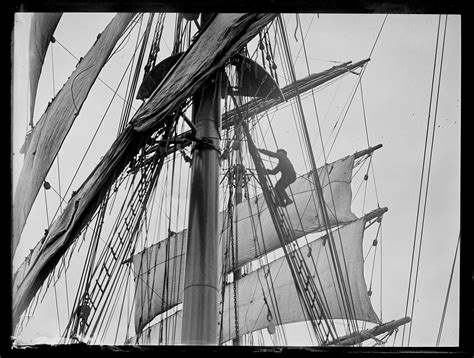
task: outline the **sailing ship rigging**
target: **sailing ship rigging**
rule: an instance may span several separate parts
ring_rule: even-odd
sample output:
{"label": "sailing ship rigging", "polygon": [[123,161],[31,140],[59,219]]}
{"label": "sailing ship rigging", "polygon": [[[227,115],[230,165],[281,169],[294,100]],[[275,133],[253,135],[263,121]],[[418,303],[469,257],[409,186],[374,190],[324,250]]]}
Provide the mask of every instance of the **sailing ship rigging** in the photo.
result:
{"label": "sailing ship rigging", "polygon": [[[321,137],[323,164],[318,167],[305,102],[315,103],[314,92],[351,78],[357,87],[371,58],[341,62],[321,72],[299,76],[294,67],[287,26],[281,14],[141,14],[123,13],[115,15],[79,62],[37,123],[33,124],[36,92],[44,59],[61,19],[61,14],[34,14],[29,44],[35,44],[30,69],[30,127],[23,146],[24,160],[14,197],[12,251],[16,251],[39,191],[51,188],[47,178],[61,148],[101,72],[136,32],[136,41],[128,68],[129,80],[115,140],[71,197],[61,196],[56,215],[13,275],[13,325],[20,334],[43,296],[55,289],[62,279],[75,292],[67,306],[67,319],[61,322],[61,343],[120,344],[217,344],[252,345],[265,336],[268,342],[286,344],[285,325],[303,322],[314,345],[360,345],[366,339],[381,345],[411,318],[398,317],[384,323],[371,305],[372,282],[368,288],[365,273],[364,236],[374,236],[370,249],[376,253],[383,216],[389,209],[379,205],[371,210],[356,215],[353,209],[353,182],[367,183],[374,155],[383,144],[362,148],[330,162]],[[277,205],[272,179],[265,173],[272,163],[262,161],[257,147],[276,148],[284,139],[275,137],[271,115],[291,109],[296,121],[292,141],[298,144],[303,161],[296,180],[286,190],[294,202],[285,208]],[[164,46],[165,24],[172,16],[175,23],[173,44]],[[73,264],[79,267],[77,278],[67,280],[63,277]],[[169,47],[170,53],[162,56],[163,47]]]}

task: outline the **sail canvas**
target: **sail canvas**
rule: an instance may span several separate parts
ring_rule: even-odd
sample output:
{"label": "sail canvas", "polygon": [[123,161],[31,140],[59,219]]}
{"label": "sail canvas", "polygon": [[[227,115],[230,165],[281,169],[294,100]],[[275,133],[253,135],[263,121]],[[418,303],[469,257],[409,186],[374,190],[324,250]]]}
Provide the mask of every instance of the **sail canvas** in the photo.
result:
{"label": "sail canvas", "polygon": [[[344,308],[342,287],[336,282],[336,268],[334,262],[330,258],[330,249],[325,237],[320,238],[301,248],[306,262],[315,281],[319,292],[324,294],[326,307],[331,319],[345,319],[354,318],[358,320],[374,323],[381,323],[372,307],[364,277],[362,245],[365,222],[364,218],[346,225],[333,235],[338,256],[344,255],[346,263],[343,269],[346,289],[351,292],[352,301],[350,305],[353,313],[349,315],[348,310]],[[268,313],[270,312],[273,322],[278,325],[303,321],[307,319],[300,303],[295,285],[286,258],[282,257],[261,268],[250,273],[237,281],[238,293],[237,301],[238,309],[238,326],[240,335],[257,331],[266,328],[269,324]],[[233,287],[234,283],[228,283],[225,289],[221,341],[227,341],[236,337],[235,326]],[[179,330],[182,323],[180,311],[160,322],[145,329],[131,340],[143,344],[157,344],[158,337],[157,330],[162,326],[175,327]],[[275,296],[278,303],[278,314],[267,302],[271,301],[271,290],[275,290]],[[268,272],[271,273],[272,286],[266,285]],[[179,344],[180,334],[178,330],[173,344]],[[306,254],[311,250],[311,255]]]}
{"label": "sail canvas", "polygon": [[29,46],[30,50],[29,69],[30,91],[30,120],[32,123],[32,120],[34,113],[35,102],[38,84],[47,50],[53,34],[60,20],[62,13],[39,13],[33,15],[30,33]]}
{"label": "sail canvas", "polygon": [[13,228],[12,251],[15,252],[24,226],[32,206],[43,182],[63,142],[75,120],[88,94],[98,75],[126,27],[135,14],[129,13],[117,14],[78,65],[38,122],[32,134],[31,141],[25,154],[22,168],[13,201]]}
{"label": "sail canvas", "polygon": [[[135,327],[139,330],[158,314],[181,302],[184,283],[184,271],[187,231],[185,230],[148,248],[134,256],[134,275],[136,284],[135,313]],[[234,232],[238,233],[237,268],[282,246],[279,239],[262,194],[236,205],[235,214]],[[356,216],[350,210],[352,192],[350,187],[354,156],[352,155],[318,169],[320,180],[323,190],[324,199],[328,208],[331,226],[356,220]],[[287,207],[287,216],[292,227],[295,239],[324,228],[319,219],[319,211],[311,172],[300,177],[286,190],[293,195],[294,204]],[[227,211],[222,211],[219,216],[220,237],[224,238],[230,233],[227,221]],[[227,273],[233,270],[229,257],[226,263]],[[170,290],[171,286],[167,286],[168,281],[174,285],[174,291]]]}

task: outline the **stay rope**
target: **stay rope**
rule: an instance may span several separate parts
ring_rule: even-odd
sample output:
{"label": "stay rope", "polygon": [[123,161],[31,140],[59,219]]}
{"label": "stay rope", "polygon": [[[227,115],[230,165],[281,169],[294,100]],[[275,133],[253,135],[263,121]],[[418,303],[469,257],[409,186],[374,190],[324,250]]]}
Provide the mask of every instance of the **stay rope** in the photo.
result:
{"label": "stay rope", "polygon": [[[344,276],[342,273],[342,267],[332,238],[332,234],[327,226],[329,223],[325,205],[322,195],[319,191],[321,189],[317,189],[319,198],[322,205],[324,224],[328,238],[330,253],[337,272],[336,277],[340,291],[344,297],[344,309],[347,310],[347,316],[351,317],[348,322],[353,326],[353,330],[357,331],[357,323],[353,317],[353,313],[354,306],[351,293],[346,291],[350,289],[345,282]],[[297,107],[304,137],[305,146],[311,162],[311,167],[314,172],[315,177],[317,175],[316,166],[307,128],[305,119],[299,94],[296,97],[298,106]],[[282,39],[287,59],[286,62],[291,74],[292,81],[296,82],[296,77],[289,46],[287,42],[286,32],[283,20],[280,16],[279,19],[279,23],[282,33]]]}
{"label": "stay rope", "polygon": [[443,328],[444,327],[444,323],[447,307],[448,302],[451,289],[452,279],[453,279],[454,271],[460,240],[461,234],[459,233],[458,239],[456,247],[451,271],[447,290],[441,318],[440,325],[439,329],[436,343],[436,347],[439,347],[439,345]]}
{"label": "stay rope", "polygon": [[[417,208],[414,233],[412,253],[406,303],[405,311],[405,315],[407,315],[412,282],[413,268],[415,257],[415,249],[417,241],[418,226],[419,222],[420,210],[422,210],[422,218],[416,262],[416,268],[413,286],[413,290],[411,306],[411,320],[409,325],[409,329],[407,341],[407,345],[409,345],[414,317],[415,300],[416,294],[423,237],[424,226],[430,177],[435,135],[439,95],[441,84],[442,65],[443,65],[445,41],[447,24],[447,14],[445,18],[445,22],[441,54],[437,87],[437,92],[431,136],[431,143],[429,143],[429,133],[435,82],[435,76],[437,67],[438,47],[441,23],[441,15],[439,15],[436,39],[430,96],[428,111],[428,116],[426,128],[424,149]],[[426,182],[424,182],[426,159],[428,148],[429,150],[428,168],[426,175]],[[402,341],[402,347],[405,342],[404,340],[405,336],[406,324],[403,328]],[[425,191],[424,200],[422,197],[423,187],[425,183]],[[423,200],[423,209],[420,208]]]}
{"label": "stay rope", "polygon": [[[75,59],[80,62],[80,59],[75,55],[64,45],[56,38],[55,39],[55,43],[57,43],[70,55]],[[103,84],[111,91],[114,93],[116,92],[108,83],[103,80],[102,80],[100,76],[96,78]],[[133,21],[132,25],[129,24],[124,32],[126,33],[128,30],[129,34],[134,28],[137,23],[137,21]],[[118,98],[122,99],[125,103],[126,99],[121,96],[120,94],[116,94]],[[109,61],[113,54],[112,55],[108,57],[110,58],[108,59]],[[135,111],[137,109],[133,107],[132,107]]]}
{"label": "stay rope", "polygon": [[132,62],[132,58],[128,64],[116,88],[100,121],[83,155],[71,180],[70,181],[63,198],[61,199],[58,207],[54,215],[52,220],[53,222],[59,212],[60,208],[62,208],[62,204],[74,181],[92,145],[100,129],[115,98],[118,93],[121,84]]}
{"label": "stay rope", "polygon": [[[322,137],[322,131],[315,99],[314,92],[315,91],[311,91],[314,109],[316,117],[316,121],[318,125],[318,130],[321,142],[322,150],[323,155],[325,163],[327,163],[327,158]],[[300,32],[302,39],[302,47],[304,51],[306,62],[306,66],[308,74],[310,74],[310,70],[309,66],[304,38],[301,26],[300,28]],[[353,316],[351,320],[350,320],[354,329],[357,330],[357,322],[355,318],[352,313],[353,312],[348,312],[348,317]],[[351,290],[349,285],[349,292],[348,297],[346,294],[346,300],[350,299],[350,304],[355,307],[353,302]],[[343,258],[343,262],[346,274],[348,275],[346,263],[344,256],[344,251],[341,245],[341,250]],[[334,211],[335,211],[335,207],[334,198],[331,185],[329,186],[331,194],[331,199]],[[339,266],[339,259],[335,251],[336,265]],[[299,16],[300,15],[296,14],[297,20],[299,20]],[[342,283],[343,288],[345,283]],[[351,308],[352,311],[355,308]]]}

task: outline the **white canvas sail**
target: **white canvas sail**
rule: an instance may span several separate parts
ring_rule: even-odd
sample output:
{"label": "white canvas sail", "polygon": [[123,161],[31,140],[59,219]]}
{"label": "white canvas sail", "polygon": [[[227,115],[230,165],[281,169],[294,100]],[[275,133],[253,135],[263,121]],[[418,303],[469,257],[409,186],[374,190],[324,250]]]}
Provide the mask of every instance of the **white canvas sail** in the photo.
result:
{"label": "white canvas sail", "polygon": [[115,16],[89,51],[79,63],[76,68],[38,122],[32,134],[31,141],[26,151],[23,164],[13,202],[13,228],[12,251],[14,253],[18,244],[25,223],[40,188],[66,136],[70,129],[99,73],[106,62],[116,43],[135,14],[123,13]]}
{"label": "white canvas sail", "polygon": [[30,122],[32,120],[34,113],[35,102],[38,84],[48,47],[53,34],[62,15],[62,13],[37,13],[32,15],[29,43],[29,51],[30,55],[29,62],[30,103]]}
{"label": "white canvas sail", "polygon": [[[284,324],[305,321],[305,314],[301,307],[293,278],[285,257],[272,261],[268,266],[252,272],[238,280],[238,289],[239,335],[254,332],[267,327],[269,322],[267,316],[269,309],[273,319],[273,323]],[[359,219],[341,228],[338,234],[334,234],[334,240],[337,253],[340,258],[345,257],[345,265],[342,270],[346,288],[351,294],[351,304],[356,320],[374,323],[381,323],[373,309],[367,292],[367,288],[364,277],[364,268],[362,247],[365,219]],[[329,245],[325,242],[324,238],[320,238],[301,248],[306,263],[315,281],[319,293],[324,293],[331,319],[344,319],[349,318],[343,308],[342,300],[343,296],[341,289],[334,280],[336,267],[330,257]],[[222,332],[222,341],[227,341],[236,337],[235,328],[233,289],[233,282],[225,287]],[[161,324],[168,327],[176,327],[178,331],[182,323],[180,310],[170,318],[148,328],[131,340],[140,344],[158,344],[157,331]],[[281,321],[276,321],[277,313],[270,307],[266,305],[264,298],[270,303],[270,289],[264,282],[266,272],[271,272],[272,279]],[[174,343],[179,344],[180,334],[176,331]],[[310,249],[311,257],[306,254]],[[316,273],[320,277],[316,280]]]}
{"label": "white canvas sail", "polygon": [[[182,231],[134,256],[134,266],[136,286],[135,315],[135,324],[138,331],[158,314],[181,302],[184,284],[183,279],[184,272],[186,241],[186,231]],[[239,267],[269,252],[281,247],[279,239],[263,196],[259,195],[236,206],[236,210],[238,221],[234,225],[234,232],[238,232],[238,256],[237,266]],[[350,209],[352,196],[351,187],[351,179],[354,159],[352,155],[318,169],[319,175],[324,197],[328,210],[331,225],[346,223],[357,219]],[[287,206],[288,217],[296,239],[324,228],[319,219],[319,210],[311,173],[300,176],[286,191],[293,194],[294,205]],[[219,214],[219,228],[222,228],[221,237],[226,237],[226,211]],[[165,269],[168,280],[174,284],[174,291],[164,291],[165,283]],[[232,270],[230,258],[226,264],[228,273]],[[170,254],[167,258],[165,252],[168,248]]]}
{"label": "white canvas sail", "polygon": [[[271,273],[282,324],[298,322],[305,320],[304,312],[300,305],[296,287],[285,257],[283,257],[269,264],[267,268],[261,268],[249,274],[238,281],[238,296],[239,330],[240,334],[246,334],[267,327],[268,323],[267,315],[268,309],[264,301],[265,296],[269,301],[270,293],[267,285],[259,283],[265,281],[265,275],[267,271]],[[362,244],[365,220],[360,219],[341,228],[338,234],[334,234],[335,248],[340,259],[345,258],[345,266],[342,271],[353,305],[355,319],[375,323],[380,323],[372,307],[367,292],[363,271],[363,261]],[[303,256],[316,284],[319,294],[324,293],[331,318],[336,319],[350,318],[342,307],[343,294],[334,279],[336,267],[330,257],[329,245],[324,245],[325,239],[319,239],[302,248]],[[225,294],[223,331],[222,336],[224,341],[235,338],[234,307],[232,292],[232,285],[227,285],[228,292]],[[276,319],[277,314],[270,308],[271,315]],[[311,256],[306,255],[309,249],[311,252]],[[315,260],[315,268],[311,259]],[[320,278],[316,279],[316,273]]]}

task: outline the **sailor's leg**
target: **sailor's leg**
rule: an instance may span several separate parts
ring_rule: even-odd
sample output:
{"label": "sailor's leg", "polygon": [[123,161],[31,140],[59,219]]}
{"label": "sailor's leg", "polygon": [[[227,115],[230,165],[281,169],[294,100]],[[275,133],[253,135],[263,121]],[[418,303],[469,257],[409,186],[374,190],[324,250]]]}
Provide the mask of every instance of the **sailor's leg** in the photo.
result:
{"label": "sailor's leg", "polygon": [[292,176],[286,176],[280,179],[280,184],[282,188],[282,198],[283,198],[286,205],[293,203],[286,190],[289,185],[294,182],[296,178],[295,178]]}
{"label": "sailor's leg", "polygon": [[275,187],[276,205],[280,206],[284,206],[285,202],[285,192],[282,186],[281,180],[280,180],[276,183]]}
{"label": "sailor's leg", "polygon": [[287,192],[287,188],[289,185],[289,184],[284,186],[283,191],[285,199],[285,204],[286,204],[285,206],[290,204],[294,202],[292,201]]}
{"label": "sailor's leg", "polygon": [[286,191],[286,187],[282,187],[282,197],[283,197],[285,202],[290,201],[290,199]]}

